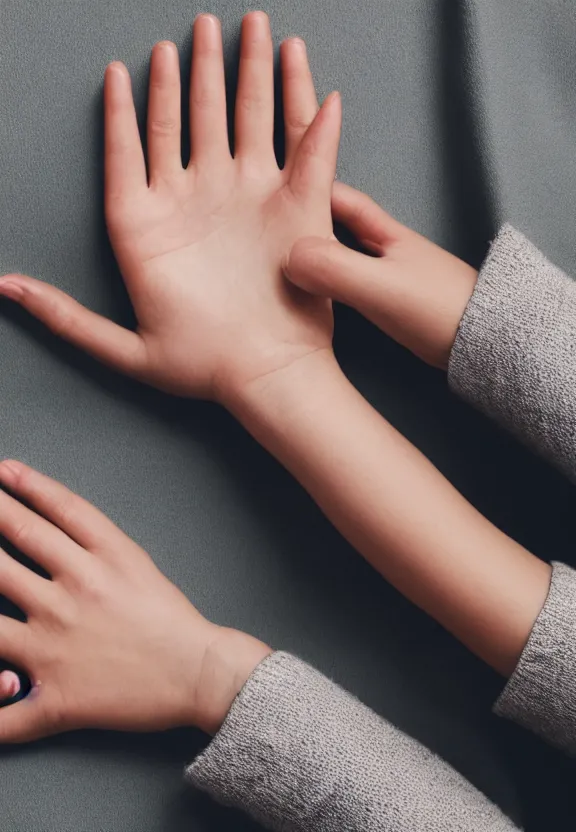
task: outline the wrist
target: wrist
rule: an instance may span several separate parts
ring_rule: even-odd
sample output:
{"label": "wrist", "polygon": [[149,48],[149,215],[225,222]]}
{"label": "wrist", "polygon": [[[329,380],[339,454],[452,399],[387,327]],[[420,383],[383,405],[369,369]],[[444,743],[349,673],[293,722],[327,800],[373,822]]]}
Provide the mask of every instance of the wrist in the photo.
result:
{"label": "wrist", "polygon": [[300,412],[311,404],[312,399],[317,397],[321,391],[341,381],[346,380],[330,346],[305,354],[284,367],[254,379],[243,385],[230,385],[219,401],[259,441],[261,430],[281,429],[295,411]]}
{"label": "wrist", "polygon": [[235,699],[257,666],[274,651],[259,640],[239,631],[223,627],[215,627],[214,636],[207,646],[197,681],[193,724],[208,734],[213,735],[219,730],[232,706]]}

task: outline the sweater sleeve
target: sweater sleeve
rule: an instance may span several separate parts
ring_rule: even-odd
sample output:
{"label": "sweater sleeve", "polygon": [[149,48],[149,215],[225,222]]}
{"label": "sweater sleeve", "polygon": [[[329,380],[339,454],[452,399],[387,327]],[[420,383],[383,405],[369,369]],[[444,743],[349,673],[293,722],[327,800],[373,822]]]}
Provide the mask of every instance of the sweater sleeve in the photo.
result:
{"label": "sweater sleeve", "polygon": [[537,620],[515,671],[497,702],[494,709],[497,714],[513,720],[538,734],[546,740],[571,754],[576,753],[576,571],[565,565],[554,562],[550,588],[547,600]]}
{"label": "sweater sleeve", "polygon": [[237,698],[221,730],[206,749],[187,770],[187,780],[222,803],[246,810],[267,828],[293,832],[414,832],[503,832],[518,829],[501,811],[443,760],[387,722],[304,662],[284,653],[274,653],[257,668]]}
{"label": "sweater sleeve", "polygon": [[518,231],[506,224],[497,236],[480,271],[477,285],[460,324],[449,362],[449,383],[454,391],[498,421],[540,452],[572,478],[576,480],[576,282],[552,264]]}

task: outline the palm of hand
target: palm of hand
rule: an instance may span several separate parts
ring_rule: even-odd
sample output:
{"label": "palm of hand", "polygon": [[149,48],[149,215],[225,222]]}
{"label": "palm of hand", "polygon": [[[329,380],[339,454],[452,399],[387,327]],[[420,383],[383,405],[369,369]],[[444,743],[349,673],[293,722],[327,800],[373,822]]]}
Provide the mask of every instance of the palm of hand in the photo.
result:
{"label": "palm of hand", "polygon": [[105,185],[106,219],[112,243],[136,313],[139,329],[134,333],[88,311],[50,285],[16,274],[0,279],[0,293],[19,302],[55,332],[116,369],[171,393],[217,399],[226,403],[253,381],[285,367],[313,351],[331,348],[333,326],[330,301],[309,295],[283,278],[283,267],[296,240],[310,235],[329,239],[332,233],[330,202],[337,157],[341,115],[339,96],[332,94],[319,111],[303,42],[296,38],[282,43],[281,54],[287,162],[281,171],[276,162],[273,144],[274,110],[273,48],[268,19],[262,12],[244,17],[235,118],[235,152],[232,158],[228,139],[222,41],[218,20],[205,14],[195,20],[190,99],[192,157],[184,169],[181,156],[181,96],[178,53],[173,43],[158,43],[152,54],[148,111],[148,165],[144,159],[128,72],[121,63],[110,64],[105,76]]}
{"label": "palm of hand", "polygon": [[138,200],[122,209],[124,220],[111,228],[112,239],[136,313],[148,354],[147,373],[155,385],[171,392],[212,397],[215,389],[227,384],[231,374],[240,383],[265,375],[316,349],[330,346],[332,334],[331,304],[326,300],[308,295],[285,281],[281,267],[295,241],[306,234],[329,237],[332,230],[329,206],[309,217],[304,207],[290,189],[290,173],[276,169],[266,176],[251,177],[232,160],[219,171],[215,182],[191,168],[172,182],[163,182],[142,201]]}

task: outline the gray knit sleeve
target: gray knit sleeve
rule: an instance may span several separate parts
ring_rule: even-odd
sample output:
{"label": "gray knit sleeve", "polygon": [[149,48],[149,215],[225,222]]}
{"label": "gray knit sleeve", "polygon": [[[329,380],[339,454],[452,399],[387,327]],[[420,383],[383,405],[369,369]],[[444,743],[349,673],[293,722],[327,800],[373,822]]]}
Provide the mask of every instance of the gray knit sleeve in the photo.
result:
{"label": "gray knit sleeve", "polygon": [[576,480],[576,282],[552,264],[518,231],[506,224],[497,236],[480,271],[477,285],[460,324],[449,363],[449,383],[454,391],[507,427]]}
{"label": "gray knit sleeve", "polygon": [[515,671],[497,702],[494,709],[497,714],[511,719],[538,734],[551,743],[572,754],[576,753],[576,572],[566,565],[554,563],[548,598],[538,618]]}
{"label": "gray knit sleeve", "polygon": [[223,803],[244,809],[267,828],[289,832],[411,832],[503,832],[518,829],[500,810],[446,763],[303,662],[284,653],[274,653],[260,665],[239,694],[221,730],[206,749],[187,770],[187,780]]}

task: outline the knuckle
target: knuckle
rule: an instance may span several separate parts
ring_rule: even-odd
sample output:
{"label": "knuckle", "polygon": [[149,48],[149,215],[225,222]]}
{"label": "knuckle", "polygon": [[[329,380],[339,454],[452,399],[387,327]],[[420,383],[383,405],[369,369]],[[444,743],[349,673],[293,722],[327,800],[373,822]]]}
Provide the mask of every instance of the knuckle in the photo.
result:
{"label": "knuckle", "polygon": [[42,622],[44,626],[48,626],[51,629],[60,632],[69,631],[73,629],[77,622],[78,614],[78,609],[71,594],[60,584],[55,584],[54,591],[55,601],[44,611]]}
{"label": "knuckle", "polygon": [[158,77],[152,72],[149,84],[151,89],[163,96],[170,96],[175,93],[180,93],[180,83],[172,77]]}
{"label": "knuckle", "polygon": [[14,523],[11,533],[11,538],[14,545],[19,549],[25,547],[30,540],[31,534],[31,527],[28,521]]}
{"label": "knuckle", "polygon": [[37,475],[33,469],[25,467],[19,466],[17,477],[18,488],[25,494],[29,493],[33,488],[35,479]]}
{"label": "knuckle", "polygon": [[286,126],[290,131],[299,132],[303,132],[307,130],[310,124],[309,120],[305,118],[303,114],[299,113],[294,113],[286,116]]}
{"label": "knuckle", "polygon": [[[89,566],[91,567],[86,566],[74,576],[73,583],[73,594],[81,600],[83,608],[86,603],[90,604],[94,603],[97,607],[103,607],[109,596],[109,588],[101,569],[93,563]],[[75,617],[79,611],[75,603],[72,609],[72,613]]]}
{"label": "knuckle", "polygon": [[168,116],[163,117],[157,117],[150,120],[149,128],[152,136],[157,136],[161,137],[166,136],[170,136],[174,134],[178,128],[177,120]]}
{"label": "knuckle", "polygon": [[62,526],[73,525],[77,522],[79,513],[77,502],[73,496],[65,496],[54,505],[55,515]]}
{"label": "knuckle", "polygon": [[240,107],[243,113],[247,115],[251,115],[257,113],[261,113],[268,108],[268,101],[267,97],[260,93],[255,91],[239,96],[237,103]]}
{"label": "knuckle", "polygon": [[205,87],[194,90],[191,96],[191,105],[194,109],[202,111],[207,111],[213,108],[214,104],[214,99],[210,89]]}
{"label": "knuckle", "polygon": [[61,304],[58,298],[50,298],[47,305],[47,310],[49,318],[49,328],[57,337],[62,337],[69,333],[73,325],[73,317],[65,305]]}

